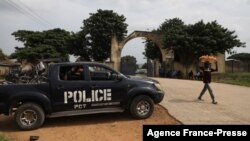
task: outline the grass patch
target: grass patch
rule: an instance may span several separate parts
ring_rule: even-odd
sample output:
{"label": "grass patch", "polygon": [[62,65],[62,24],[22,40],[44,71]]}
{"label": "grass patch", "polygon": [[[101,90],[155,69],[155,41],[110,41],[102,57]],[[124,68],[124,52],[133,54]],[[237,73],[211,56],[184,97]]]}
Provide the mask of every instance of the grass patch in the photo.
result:
{"label": "grass patch", "polygon": [[9,141],[2,135],[0,135],[0,141]]}
{"label": "grass patch", "polygon": [[220,74],[213,74],[212,78],[213,80],[213,82],[224,83],[231,84],[235,85],[246,86],[250,87],[250,73],[222,73]]}

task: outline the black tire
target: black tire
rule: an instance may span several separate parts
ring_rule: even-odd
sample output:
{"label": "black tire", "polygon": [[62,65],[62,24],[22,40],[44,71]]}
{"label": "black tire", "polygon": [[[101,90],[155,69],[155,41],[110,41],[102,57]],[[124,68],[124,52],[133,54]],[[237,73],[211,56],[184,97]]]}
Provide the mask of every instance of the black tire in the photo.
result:
{"label": "black tire", "polygon": [[45,118],[45,115],[43,109],[38,105],[34,103],[25,103],[19,107],[16,112],[14,118],[17,125],[20,129],[25,130],[31,130],[39,128],[44,122]]}
{"label": "black tire", "polygon": [[148,96],[144,95],[142,95],[135,97],[132,101],[130,107],[130,112],[133,117],[137,119],[143,119],[147,118],[151,116],[154,110],[154,103],[152,99]]}

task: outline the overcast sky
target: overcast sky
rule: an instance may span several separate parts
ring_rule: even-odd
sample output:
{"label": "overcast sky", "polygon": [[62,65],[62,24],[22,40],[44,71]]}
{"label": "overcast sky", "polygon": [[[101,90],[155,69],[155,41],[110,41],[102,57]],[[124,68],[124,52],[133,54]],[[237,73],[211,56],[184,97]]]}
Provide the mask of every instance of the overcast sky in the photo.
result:
{"label": "overcast sky", "polygon": [[[79,31],[82,24],[83,19],[87,19],[89,17],[89,13],[95,13],[98,9],[109,10],[113,10],[119,14],[123,14],[127,18],[126,22],[128,25],[128,34],[135,30],[143,30],[145,31],[155,29],[167,19],[178,17],[183,20],[186,24],[192,24],[202,19],[206,22],[216,20],[223,26],[235,31],[241,41],[246,42],[246,48],[236,48],[237,53],[244,52],[250,52],[249,43],[250,45],[250,0],[0,0],[0,48],[7,54],[14,52],[14,47],[20,45],[11,34],[15,31],[22,29],[29,30],[46,30],[54,28],[61,28],[70,31]],[[122,53],[122,55],[130,54],[137,57],[139,63],[143,63],[143,55],[142,55],[144,44],[140,43],[144,40],[137,38],[127,43]]]}

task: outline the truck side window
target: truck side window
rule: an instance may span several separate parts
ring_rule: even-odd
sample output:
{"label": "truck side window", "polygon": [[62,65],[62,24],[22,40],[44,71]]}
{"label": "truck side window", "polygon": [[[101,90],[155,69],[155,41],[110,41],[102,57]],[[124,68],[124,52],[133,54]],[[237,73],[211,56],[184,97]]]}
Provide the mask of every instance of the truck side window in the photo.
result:
{"label": "truck side window", "polygon": [[85,80],[84,75],[84,67],[80,65],[75,65],[77,66],[62,66],[60,69],[60,79],[63,80],[67,81],[80,80]]}
{"label": "truck side window", "polygon": [[89,73],[91,80],[98,81],[111,81],[117,79],[113,77],[112,76],[117,73],[113,71],[106,68],[102,66],[94,65],[89,65]]}

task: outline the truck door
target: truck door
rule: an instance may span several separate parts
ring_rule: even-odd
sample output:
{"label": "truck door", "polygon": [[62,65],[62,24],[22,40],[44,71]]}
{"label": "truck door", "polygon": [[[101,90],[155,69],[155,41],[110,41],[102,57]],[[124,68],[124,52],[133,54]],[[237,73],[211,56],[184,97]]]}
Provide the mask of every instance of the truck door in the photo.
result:
{"label": "truck door", "polygon": [[117,79],[117,77],[118,73],[109,68],[102,65],[90,64],[89,66],[88,64],[89,87],[91,91],[92,98],[92,102],[90,106],[91,108],[95,108],[114,107],[120,107],[123,103],[123,101],[127,92],[127,86],[126,81],[120,80]]}
{"label": "truck door", "polygon": [[90,94],[86,92],[89,91],[89,85],[87,81],[86,80],[86,70],[84,65],[67,65],[63,66],[59,66],[57,71],[59,72],[59,80],[55,81],[52,85],[52,92],[53,108],[54,112],[64,111],[81,110],[86,108],[86,105],[84,104],[84,100]]}

